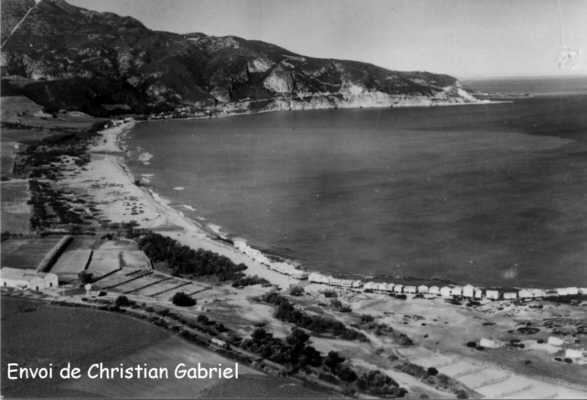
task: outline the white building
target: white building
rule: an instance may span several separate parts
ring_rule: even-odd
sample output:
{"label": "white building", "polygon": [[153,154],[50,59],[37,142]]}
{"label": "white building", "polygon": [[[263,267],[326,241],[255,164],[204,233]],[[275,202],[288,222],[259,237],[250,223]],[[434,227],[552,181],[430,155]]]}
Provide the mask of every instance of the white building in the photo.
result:
{"label": "white building", "polygon": [[569,287],[567,288],[560,288],[556,289],[558,295],[561,296],[567,296],[576,295],[580,292],[578,292],[578,288],[574,287]]}
{"label": "white building", "polygon": [[464,286],[462,292],[462,296],[468,298],[473,298],[474,296],[475,289],[472,285],[468,284]]}
{"label": "white building", "polygon": [[405,286],[403,292],[407,294],[416,294],[417,292],[417,287],[415,286]]}
{"label": "white building", "polygon": [[503,294],[503,299],[508,300],[516,300],[518,296],[518,292],[516,291],[505,291]]}
{"label": "white building", "polygon": [[396,284],[390,283],[381,283],[380,286],[382,291],[390,293],[393,292],[395,285]]}
{"label": "white building", "polygon": [[475,288],[474,291],[474,297],[477,299],[482,299],[483,297],[483,289],[477,288]]}
{"label": "white building", "polygon": [[403,287],[403,285],[399,284],[397,285],[395,285],[393,289],[394,293],[402,293]]}
{"label": "white building", "polygon": [[450,287],[446,286],[440,288],[440,294],[441,296],[446,298],[450,298],[452,294],[452,290]]}
{"label": "white building", "polygon": [[451,288],[451,295],[454,297],[459,297],[463,295],[463,288],[460,286],[456,286]]}
{"label": "white building", "polygon": [[533,289],[520,289],[520,290],[518,293],[519,298],[522,299],[531,299],[535,297]]}
{"label": "white building", "polygon": [[377,282],[368,281],[370,282],[366,282],[363,287],[364,290],[379,290],[379,285],[381,285]]}
{"label": "white building", "polygon": [[58,279],[57,274],[37,272],[33,270],[28,270],[5,267],[0,270],[0,286],[26,289],[39,290],[50,288],[58,288]]}
{"label": "white building", "polygon": [[428,286],[424,285],[419,285],[417,289],[418,293],[425,294],[429,293],[429,289]]}
{"label": "white building", "polygon": [[485,291],[485,295],[487,299],[494,300],[499,300],[500,296],[500,292],[498,290],[494,289],[489,289]]}
{"label": "white building", "polygon": [[432,295],[440,295],[440,288],[437,286],[432,286],[430,287],[429,288],[428,293]]}
{"label": "white building", "polygon": [[587,288],[580,288],[579,287],[578,292],[583,295],[587,295]]}

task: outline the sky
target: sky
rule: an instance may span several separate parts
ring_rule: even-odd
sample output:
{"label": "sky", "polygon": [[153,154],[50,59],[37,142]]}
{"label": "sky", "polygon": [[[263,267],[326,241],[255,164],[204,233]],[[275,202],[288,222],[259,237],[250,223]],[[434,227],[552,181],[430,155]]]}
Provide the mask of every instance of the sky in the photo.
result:
{"label": "sky", "polygon": [[[101,11],[109,11],[135,17],[152,29],[182,33],[199,32],[214,35],[233,35],[270,42],[307,56],[359,60],[398,70],[425,70],[469,78],[489,76],[587,74],[587,0],[123,0],[68,0],[71,4]],[[557,62],[563,46],[579,51],[572,69],[560,69]]]}

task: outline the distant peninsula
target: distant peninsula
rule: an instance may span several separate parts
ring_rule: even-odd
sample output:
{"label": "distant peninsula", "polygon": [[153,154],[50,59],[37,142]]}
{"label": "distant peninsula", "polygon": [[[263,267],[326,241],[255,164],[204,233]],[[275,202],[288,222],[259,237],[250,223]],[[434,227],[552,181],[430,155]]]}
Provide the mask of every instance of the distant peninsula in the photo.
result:
{"label": "distant peninsula", "polygon": [[62,0],[2,0],[2,90],[5,95],[25,95],[52,113],[63,109],[80,111],[96,116],[128,114],[164,117],[195,117],[283,110],[374,107],[425,106],[474,103],[479,101],[452,76],[417,71],[409,72],[393,71],[370,64],[354,61],[306,57],[269,43],[232,36],[216,37],[198,33],[182,34],[150,30],[134,18],[75,7]]}

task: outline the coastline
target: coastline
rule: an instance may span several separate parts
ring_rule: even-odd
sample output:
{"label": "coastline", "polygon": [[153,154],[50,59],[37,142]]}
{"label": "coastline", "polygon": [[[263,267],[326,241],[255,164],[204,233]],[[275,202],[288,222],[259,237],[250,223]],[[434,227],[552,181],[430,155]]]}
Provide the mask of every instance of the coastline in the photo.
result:
{"label": "coastline", "polygon": [[[121,191],[128,190],[126,198],[136,198],[143,208],[140,216],[122,212],[119,199],[114,199],[112,195],[120,197],[122,193],[97,193],[96,197],[108,206],[99,207],[108,220],[115,223],[129,223],[135,221],[139,228],[149,229],[174,239],[187,246],[212,251],[227,257],[236,263],[243,263],[248,266],[246,273],[250,275],[256,275],[283,289],[306,280],[313,283],[339,288],[368,290],[385,293],[434,295],[447,298],[459,296],[463,296],[463,289],[470,292],[469,298],[496,300],[503,298],[507,300],[516,300],[518,296],[512,296],[513,288],[507,286],[485,289],[499,291],[486,296],[477,296],[474,291],[481,288],[463,283],[413,277],[397,280],[395,284],[386,279],[367,277],[360,274],[352,274],[352,278],[345,279],[343,273],[335,276],[300,269],[295,261],[270,256],[250,246],[244,238],[229,238],[221,233],[221,227],[211,223],[205,224],[189,217],[172,205],[151,188],[140,185],[126,164],[125,157],[127,149],[124,141],[137,122],[130,117],[122,121],[113,122],[113,126],[100,132],[101,141],[93,145],[88,151],[93,155],[89,170],[89,176],[83,178],[85,182],[95,180],[114,183]],[[536,298],[587,294],[587,288],[553,288],[549,289],[527,288],[515,288],[520,298],[532,299]],[[418,288],[426,286],[426,292],[422,293]],[[429,293],[428,286],[437,288]]]}
{"label": "coastline", "polygon": [[[578,326],[585,312],[573,304],[536,300],[531,302],[503,301],[457,301],[437,295],[429,296],[389,294],[373,286],[375,282],[361,281],[361,287],[344,286],[344,281],[320,283],[295,278],[274,270],[259,259],[259,254],[273,261],[272,256],[261,253],[243,253],[243,249],[207,230],[203,224],[185,215],[153,190],[137,181],[126,163],[124,140],[135,125],[134,119],[113,122],[101,131],[87,150],[91,160],[81,168],[64,170],[64,178],[58,183],[91,200],[98,210],[94,218],[113,226],[134,221],[139,227],[164,235],[192,248],[201,248],[226,256],[236,263],[246,263],[248,275],[256,275],[269,281],[273,286],[253,285],[242,288],[221,284],[194,296],[198,303],[197,312],[210,313],[214,318],[235,328],[244,336],[251,334],[251,327],[262,324],[277,337],[285,337],[290,328],[287,323],[275,318],[272,305],[254,300],[281,287],[280,293],[286,297],[288,287],[294,285],[303,287],[304,295],[300,297],[289,297],[295,304],[308,312],[332,317],[348,326],[360,326],[362,316],[371,316],[379,324],[395,328],[415,341],[415,345],[404,345],[396,341],[395,336],[375,334],[366,327],[362,330],[369,338],[371,344],[318,335],[312,337],[312,342],[320,352],[339,351],[352,359],[352,365],[380,369],[413,391],[437,389],[398,369],[392,356],[401,358],[398,363],[410,362],[422,368],[433,367],[488,398],[507,397],[506,393],[519,392],[530,398],[537,393],[558,393],[565,397],[583,397],[585,392],[580,368],[562,363],[558,367],[567,368],[563,374],[550,369],[555,360],[549,351],[563,352],[582,345],[573,344],[580,334],[572,334],[562,347],[552,348],[538,342],[535,336],[527,337],[517,331],[525,321],[532,321],[540,327],[540,340],[546,340],[549,335],[560,335],[550,324],[551,318],[564,318]],[[504,344],[504,348],[480,351],[467,345],[473,340],[477,343],[488,339]],[[130,298],[148,304],[166,304],[170,301],[129,294]],[[502,376],[506,382],[503,390],[485,379],[485,374],[484,370],[492,376]],[[351,312],[343,312],[325,295],[335,292],[337,301],[352,308]],[[515,340],[522,340],[529,352],[507,344]],[[531,360],[531,366],[519,365],[521,357]],[[461,369],[473,372],[462,378]]]}

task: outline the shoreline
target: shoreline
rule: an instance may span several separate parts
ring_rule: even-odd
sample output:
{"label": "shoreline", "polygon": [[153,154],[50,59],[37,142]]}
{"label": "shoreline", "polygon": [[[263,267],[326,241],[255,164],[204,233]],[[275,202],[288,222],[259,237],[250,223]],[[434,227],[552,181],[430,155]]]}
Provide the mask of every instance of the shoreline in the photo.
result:
{"label": "shoreline", "polygon": [[[245,238],[231,236],[222,234],[221,227],[211,222],[207,224],[187,216],[151,188],[137,185],[135,177],[126,163],[127,146],[124,141],[137,122],[132,119],[126,118],[99,132],[104,142],[92,146],[88,151],[93,154],[102,154],[107,162],[114,164],[114,169],[120,176],[115,181],[132,189],[133,194],[145,203],[145,207],[151,209],[150,217],[137,222],[139,228],[149,229],[177,240],[188,247],[199,247],[222,254],[237,263],[242,262],[248,266],[246,274],[259,276],[282,288],[304,282],[321,284],[328,287],[398,294],[414,294],[435,295],[446,298],[459,297],[468,297],[472,299],[510,300],[579,295],[587,295],[587,288],[527,288],[506,286],[486,288],[444,280],[410,277],[393,280],[356,274],[344,274],[332,275],[298,268],[300,264],[294,260],[266,254],[248,244]],[[485,293],[479,296],[474,292],[480,288]],[[132,222],[122,218],[111,222]],[[351,276],[357,278],[346,280],[343,276]],[[206,226],[211,223],[216,229]]]}

